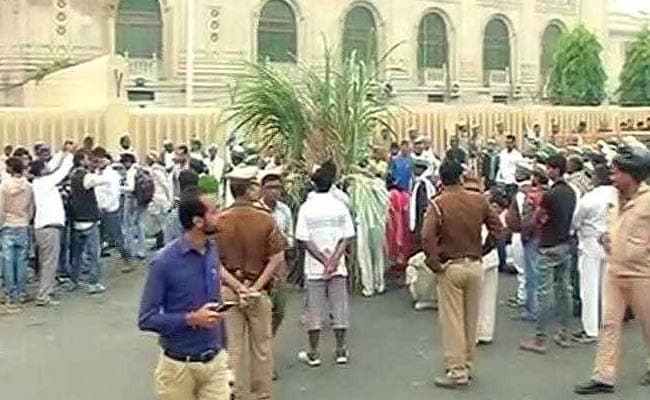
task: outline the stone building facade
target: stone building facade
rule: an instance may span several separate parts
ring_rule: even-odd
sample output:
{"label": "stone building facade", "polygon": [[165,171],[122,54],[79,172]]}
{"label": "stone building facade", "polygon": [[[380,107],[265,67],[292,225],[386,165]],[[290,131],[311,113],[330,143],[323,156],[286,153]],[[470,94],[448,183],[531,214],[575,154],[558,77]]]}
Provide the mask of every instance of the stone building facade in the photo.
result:
{"label": "stone building facade", "polygon": [[[401,43],[389,56],[386,63],[386,80],[405,103],[432,103],[447,101],[463,103],[500,102],[508,103],[543,102],[554,48],[561,33],[581,22],[597,35],[604,47],[602,56],[609,76],[608,91],[613,94],[625,55],[625,46],[648,21],[646,16],[615,11],[611,0],[0,0],[0,89],[0,105],[21,105],[20,82],[62,60],[67,64],[81,62],[106,54],[120,54],[128,59],[130,72],[127,86],[132,104],[168,106],[214,106],[228,101],[247,62],[264,60],[291,68],[297,60],[317,65],[322,62],[325,41],[340,56],[356,51],[358,56],[370,60],[377,58],[395,44]],[[191,83],[186,82],[187,37],[193,38],[194,65]],[[192,95],[188,102],[188,86]]]}

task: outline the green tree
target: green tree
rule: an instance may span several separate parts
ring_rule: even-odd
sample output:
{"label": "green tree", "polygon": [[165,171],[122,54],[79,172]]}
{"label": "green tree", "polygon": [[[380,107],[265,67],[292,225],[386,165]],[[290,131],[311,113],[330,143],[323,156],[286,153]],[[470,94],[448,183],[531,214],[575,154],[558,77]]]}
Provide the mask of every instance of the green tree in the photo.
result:
{"label": "green tree", "polygon": [[606,76],[600,55],[603,48],[595,36],[583,26],[578,26],[572,31],[561,36],[554,58],[554,63],[551,73],[549,87],[551,103],[559,105],[599,105],[605,97],[605,86]]}
{"label": "green tree", "polygon": [[622,105],[631,106],[650,106],[650,31],[647,26],[638,34],[627,51],[624,65],[620,77],[620,86],[617,92],[620,96],[619,100]]}

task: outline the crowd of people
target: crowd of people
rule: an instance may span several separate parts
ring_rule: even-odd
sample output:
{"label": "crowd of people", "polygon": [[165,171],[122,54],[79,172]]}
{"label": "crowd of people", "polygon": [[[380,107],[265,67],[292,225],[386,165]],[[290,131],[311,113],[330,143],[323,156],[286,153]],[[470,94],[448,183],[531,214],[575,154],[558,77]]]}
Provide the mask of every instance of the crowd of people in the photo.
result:
{"label": "crowd of people", "polygon": [[[203,176],[221,176],[224,166],[213,145],[204,155],[200,141],[194,140],[190,147],[184,145],[174,146],[167,140],[161,152],[149,151],[140,163],[127,134],[120,139],[120,147],[113,152],[95,145],[92,137],[87,137],[80,146],[68,139],[56,152],[46,143],[36,143],[31,151],[24,147],[5,146],[0,162],[0,214],[3,286],[0,313],[15,314],[33,301],[35,305],[44,307],[60,304],[55,293],[83,288],[90,294],[101,294],[107,289],[102,258],[109,256],[112,249],[118,250],[117,267],[123,273],[129,273],[140,263],[145,261],[150,250],[156,250],[180,235],[181,230],[175,216],[179,194],[185,187],[198,185]],[[157,238],[152,248],[146,248],[145,240],[148,235]],[[29,282],[38,286],[33,290]]]}
{"label": "crowd of people", "polygon": [[[519,343],[520,350],[545,355],[551,340],[562,348],[600,341],[593,379],[575,389],[582,394],[614,391],[622,322],[630,306],[650,346],[650,302],[643,297],[649,288],[650,192],[646,183],[650,173],[650,153],[645,145],[630,137],[585,144],[578,135],[563,148],[554,143],[557,131],[545,136],[537,123],[521,144],[498,123],[496,131],[481,144],[478,125],[460,123],[444,154],[436,154],[428,137],[414,128],[401,143],[390,142],[385,131],[379,137],[371,155],[359,168],[381,206],[372,211],[331,161],[315,166],[310,178],[312,188],[297,205],[284,199],[287,180],[282,155],[267,151],[261,154],[243,143],[231,142],[226,153],[212,145],[204,152],[202,143],[194,138],[189,146],[165,141],[160,151],[149,151],[141,161],[125,134],[114,152],[95,145],[89,136],[80,146],[67,140],[57,152],[40,142],[32,149],[5,147],[0,174],[0,221],[5,304],[0,313],[18,313],[31,301],[45,307],[58,304],[57,293],[85,288],[91,296],[106,291],[106,268],[116,265],[122,273],[130,273],[158,250],[150,262],[138,317],[139,329],[158,333],[162,351],[155,373],[155,391],[163,399],[226,399],[250,391],[254,399],[271,399],[274,376],[273,339],[283,320],[288,281],[304,287],[302,318],[308,346],[298,358],[312,368],[323,364],[319,346],[321,331],[331,326],[336,339],[335,364],[347,364],[351,358],[346,336],[350,326],[349,277],[358,267],[362,295],[369,297],[385,292],[388,278],[409,289],[415,309],[435,308],[440,314],[445,370],[434,382],[444,388],[460,388],[472,383],[476,345],[494,341],[499,271],[517,274],[517,290],[506,304],[516,310],[514,318],[535,323],[535,334]],[[580,318],[580,331],[569,332],[571,314]],[[116,262],[104,263],[102,257],[117,249]],[[39,283],[33,294],[28,289],[30,276]],[[642,383],[650,385],[650,361]],[[560,323],[556,333],[549,335],[554,318]],[[242,365],[248,365],[250,378],[243,377]],[[146,237],[156,238],[151,248],[146,248]]]}

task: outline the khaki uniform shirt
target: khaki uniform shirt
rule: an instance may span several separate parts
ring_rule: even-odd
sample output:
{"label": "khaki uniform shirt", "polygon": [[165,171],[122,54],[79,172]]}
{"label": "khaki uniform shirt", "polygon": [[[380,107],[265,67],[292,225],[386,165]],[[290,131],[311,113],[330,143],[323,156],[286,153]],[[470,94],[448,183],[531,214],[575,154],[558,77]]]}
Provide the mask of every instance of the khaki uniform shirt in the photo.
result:
{"label": "khaki uniform shirt", "polygon": [[608,218],[608,227],[611,243],[611,253],[608,258],[609,272],[619,277],[643,278],[650,279],[650,186],[644,183],[639,188],[636,194],[626,202],[618,196],[610,207]]}
{"label": "khaki uniform shirt", "polygon": [[241,282],[257,280],[262,274],[270,258],[274,255],[284,251],[284,239],[274,219],[270,213],[253,205],[251,202],[235,201],[234,205],[227,209],[219,216],[216,235],[219,248],[220,259],[223,266]]}
{"label": "khaki uniform shirt", "polygon": [[427,257],[427,263],[431,266],[439,262],[444,263],[451,260],[466,258],[481,259],[483,254],[482,225],[487,225],[488,230],[492,237],[500,239],[504,232],[504,228],[498,215],[482,194],[469,191],[460,186],[445,187],[440,196],[432,200],[425,216],[423,230],[423,248]]}

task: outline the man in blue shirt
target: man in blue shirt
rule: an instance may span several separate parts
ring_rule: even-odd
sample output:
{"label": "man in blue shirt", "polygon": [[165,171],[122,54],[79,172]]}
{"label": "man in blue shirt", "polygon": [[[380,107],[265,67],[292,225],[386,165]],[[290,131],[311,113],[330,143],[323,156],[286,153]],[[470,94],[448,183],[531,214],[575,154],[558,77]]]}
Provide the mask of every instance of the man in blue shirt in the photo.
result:
{"label": "man in blue shirt", "polygon": [[159,343],[162,351],[155,373],[155,390],[160,399],[171,400],[228,400],[230,396],[228,361],[225,349],[225,334],[222,314],[215,311],[220,301],[220,271],[216,246],[207,239],[215,230],[217,211],[214,199],[197,191],[188,191],[181,198],[178,210],[179,218],[185,234],[162,249],[150,267],[141,302],[138,323],[140,330],[155,332],[160,335]]}
{"label": "man in blue shirt", "polygon": [[404,139],[401,143],[400,153],[391,159],[389,167],[389,172],[390,178],[398,188],[404,191],[411,191],[413,161],[410,152],[410,142]]}

